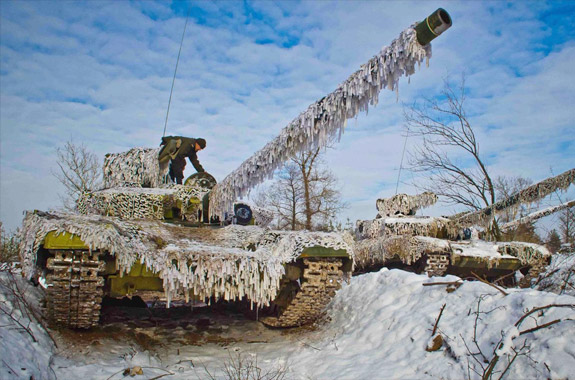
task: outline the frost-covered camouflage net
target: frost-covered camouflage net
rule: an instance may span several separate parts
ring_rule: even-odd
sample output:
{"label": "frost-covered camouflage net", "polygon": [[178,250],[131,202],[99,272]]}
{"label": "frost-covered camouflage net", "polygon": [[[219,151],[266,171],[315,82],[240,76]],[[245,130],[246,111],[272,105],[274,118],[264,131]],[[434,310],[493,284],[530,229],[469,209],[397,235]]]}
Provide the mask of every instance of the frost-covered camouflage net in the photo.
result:
{"label": "frost-covered camouflage net", "polygon": [[178,185],[168,185],[161,188],[120,187],[82,194],[77,203],[77,209],[82,214],[96,214],[106,216],[114,216],[125,219],[154,219],[159,220],[164,219],[165,213],[175,208],[179,210],[181,219],[192,221],[197,221],[198,217],[197,212],[202,198],[209,191],[203,188]]}
{"label": "frost-covered camouflage net", "polygon": [[544,264],[551,258],[551,254],[546,247],[534,243],[518,242],[497,242],[497,251],[503,255],[509,255],[518,258],[523,265],[531,265]]}
{"label": "frost-covered camouflage net", "polygon": [[283,264],[295,260],[306,247],[320,246],[337,249],[344,249],[353,254],[349,240],[339,234],[323,233],[270,231],[254,226],[230,226],[221,229],[199,228],[187,228],[151,220],[129,221],[111,217],[53,213],[28,212],[23,222],[23,242],[20,248],[22,267],[29,279],[36,275],[36,254],[48,232],[77,234],[92,250],[105,251],[116,257],[116,265],[122,273],[127,273],[137,260],[159,275],[162,280],[168,301],[178,296],[191,294],[196,297],[232,300],[246,298],[259,305],[267,306],[276,296],[284,270]]}
{"label": "frost-covered camouflage net", "polygon": [[358,221],[356,224],[356,237],[359,239],[372,239],[382,237],[387,237],[396,235],[415,236],[447,237],[457,233],[450,229],[450,222],[447,218],[433,217],[401,217],[381,218],[372,220]]}
{"label": "frost-covered camouflage net", "polygon": [[267,209],[256,206],[252,206],[252,208],[254,215],[255,220],[258,225],[262,227],[266,227],[273,221],[274,217],[274,213],[271,211]]}
{"label": "frost-covered camouflage net", "polygon": [[530,223],[547,216],[555,213],[562,210],[575,207],[575,200],[565,202],[559,205],[554,206],[543,209],[511,222],[503,224],[500,228],[503,232],[511,229],[516,228],[520,225]]}
{"label": "frost-covered camouflage net", "polygon": [[447,240],[431,237],[402,235],[404,236],[391,236],[359,241],[354,248],[357,267],[364,268],[376,264],[380,265],[392,259],[398,259],[406,265],[410,265],[420,259],[424,254],[435,253],[449,253],[452,265],[458,257],[472,257],[478,262],[484,262],[487,268],[491,268],[498,264],[501,259],[517,259],[522,266],[529,266],[538,273],[543,271],[552,254],[543,246],[531,243],[515,242],[494,243],[477,240],[458,242],[451,242]]}
{"label": "frost-covered camouflage net", "polygon": [[415,215],[417,210],[428,207],[435,204],[437,201],[437,195],[431,192],[424,192],[424,193],[413,196],[405,194],[398,194],[390,198],[378,199],[376,202],[376,206],[378,211],[378,215],[382,217],[392,216],[401,214],[402,215]]}
{"label": "frost-covered camouflage net", "polygon": [[236,205],[240,205],[242,204],[248,206],[251,210],[256,224],[261,227],[267,227],[273,221],[274,217],[274,212],[268,209],[260,207],[250,202],[243,201],[239,202],[234,202],[234,210]]}
{"label": "frost-covered camouflage net", "polygon": [[469,241],[452,242],[451,246],[453,250],[452,261],[458,256],[463,257],[473,257],[479,261],[484,261],[489,269],[499,262],[500,259],[507,258],[517,258],[522,266],[531,265],[539,265],[546,262],[551,256],[550,252],[543,246],[537,244],[520,242],[498,242],[496,243],[479,240],[473,240]]}
{"label": "frost-covered camouflage net", "polygon": [[382,265],[387,261],[397,257],[405,264],[410,265],[426,253],[449,253],[449,245],[447,240],[435,239],[439,237],[446,238],[458,232],[450,229],[450,222],[447,218],[424,217],[409,217],[399,216],[391,218],[380,218],[372,220],[358,221],[356,225],[356,237],[358,241],[354,247],[355,255],[358,267],[363,268],[373,265]]}
{"label": "frost-covered camouflage net", "polygon": [[103,174],[105,187],[121,187],[137,185],[147,187],[159,187],[167,173],[168,169],[168,165],[164,165],[161,169],[159,162],[158,155],[160,148],[133,148],[126,152],[110,154],[107,154],[104,160]]}
{"label": "frost-covered camouflage net", "polygon": [[211,194],[211,213],[221,216],[230,209],[234,201],[247,194],[250,189],[267,179],[272,177],[275,170],[296,153],[309,150],[313,147],[322,147],[335,137],[343,133],[347,119],[355,117],[360,111],[367,111],[370,105],[377,105],[379,93],[383,88],[396,90],[400,76],[411,76],[415,71],[415,66],[420,64],[423,60],[431,58],[431,45],[421,46],[417,41],[414,25],[401,33],[399,37],[355,72],[333,92],[311,105],[285,128],[281,131],[280,135],[242,163],[239,167],[216,186]]}
{"label": "frost-covered camouflage net", "polygon": [[522,204],[529,204],[540,200],[558,190],[565,191],[571,184],[575,184],[575,168],[554,177],[546,179],[524,189],[504,200],[497,202],[491,206],[478,211],[464,214],[459,214],[450,218],[461,225],[486,225],[491,222],[494,215],[513,207],[517,207]]}
{"label": "frost-covered camouflage net", "polygon": [[393,236],[381,237],[374,239],[368,239],[360,241],[354,246],[356,265],[360,268],[365,268],[374,265],[381,265],[393,259],[397,259],[407,265],[411,265],[421,258],[424,254],[433,253],[451,253],[449,242],[444,240],[421,236]]}

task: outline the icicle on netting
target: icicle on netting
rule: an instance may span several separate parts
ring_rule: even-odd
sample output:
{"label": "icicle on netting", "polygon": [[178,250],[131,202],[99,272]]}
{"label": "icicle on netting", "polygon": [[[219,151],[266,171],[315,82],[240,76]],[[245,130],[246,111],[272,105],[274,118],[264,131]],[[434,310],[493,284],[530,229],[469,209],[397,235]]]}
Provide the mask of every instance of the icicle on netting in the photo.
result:
{"label": "icicle on netting", "polygon": [[575,168],[566,171],[554,177],[548,178],[524,189],[507,198],[481,210],[462,214],[458,214],[450,218],[455,222],[461,225],[485,225],[490,222],[494,215],[496,215],[510,208],[523,204],[528,204],[539,201],[556,191],[566,191],[570,185],[575,184]]}
{"label": "icicle on netting", "polygon": [[115,256],[116,265],[121,273],[128,273],[136,261],[160,276],[168,300],[190,293],[202,299],[214,298],[228,300],[248,299],[255,304],[266,306],[275,298],[280,287],[280,281],[285,272],[284,264],[292,262],[308,247],[320,246],[337,250],[344,249],[353,258],[352,237],[334,233],[294,231],[273,231],[254,226],[242,226],[232,225],[219,229],[188,228],[152,220],[124,220],[113,217],[56,213],[28,212],[23,223],[23,232],[20,256],[23,270],[29,279],[36,275],[38,251],[49,232],[76,235],[92,250],[98,250]]}
{"label": "icicle on netting", "polygon": [[388,46],[384,48],[344,82],[333,92],[310,106],[279,133],[281,134],[245,161],[214,188],[210,197],[210,214],[220,215],[229,210],[235,200],[245,195],[255,186],[272,177],[275,170],[296,153],[308,150],[315,147],[324,147],[334,137],[340,137],[344,130],[347,119],[353,118],[361,111],[367,111],[370,105],[377,105],[379,93],[383,88],[396,91],[400,77],[413,75],[415,67],[431,57],[431,44],[421,46],[417,41],[414,25],[405,30]]}
{"label": "icicle on netting", "polygon": [[161,148],[133,148],[126,152],[107,154],[104,160],[103,172],[104,176],[104,183],[106,187],[159,187],[162,183],[162,178],[167,175],[168,165],[159,165],[158,155]]}
{"label": "icicle on netting", "polygon": [[415,215],[416,211],[423,208],[426,208],[433,205],[437,202],[437,195],[431,192],[426,192],[416,195],[398,194],[390,198],[377,199],[376,204],[379,215],[383,217],[401,214],[402,215]]}

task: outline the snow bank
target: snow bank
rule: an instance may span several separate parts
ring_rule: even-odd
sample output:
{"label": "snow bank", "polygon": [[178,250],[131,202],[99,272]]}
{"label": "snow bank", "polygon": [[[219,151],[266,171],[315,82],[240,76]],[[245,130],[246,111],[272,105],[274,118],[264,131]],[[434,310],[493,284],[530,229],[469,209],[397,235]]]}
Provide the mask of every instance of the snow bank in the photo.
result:
{"label": "snow bank", "polygon": [[[37,304],[41,296],[40,291],[32,286],[20,276],[12,275],[6,271],[0,271],[0,379],[57,379],[51,367],[54,346],[52,341],[45,331],[33,318],[29,318],[21,299],[16,296],[13,291],[28,302]],[[29,328],[29,333],[24,330],[22,326]]]}
{"label": "snow bank", "polygon": [[[508,371],[507,378],[575,378],[575,308],[553,308],[525,320],[518,328],[521,332],[557,319],[564,320],[552,326],[516,337],[514,325],[527,310],[550,304],[575,304],[575,297],[529,290],[511,290],[509,295],[505,296],[489,286],[478,282],[466,282],[454,292],[448,294],[444,285],[422,287],[423,282],[459,280],[454,276],[429,279],[425,276],[397,270],[385,270],[356,277],[336,294],[329,311],[332,321],[322,328],[320,341],[312,344],[320,350],[308,351],[290,359],[299,368],[305,368],[301,376],[322,379],[448,378],[453,379],[470,378],[481,378],[473,371],[484,372],[469,352],[478,352],[473,340],[474,328],[477,316],[477,344],[489,361],[498,347],[503,355],[527,344],[529,356],[519,356]],[[425,351],[436,319],[443,304],[447,304],[437,327],[445,342],[443,348],[435,352]],[[502,372],[509,356],[505,355],[495,369]],[[499,347],[503,332],[507,332],[504,346]],[[487,367],[482,358],[478,357],[482,365]]]}
{"label": "snow bank", "polygon": [[[568,308],[552,308],[533,314],[517,326],[517,321],[530,309],[552,304],[575,304],[575,297],[532,290],[510,289],[507,297],[488,285],[477,282],[464,282],[455,292],[447,293],[445,285],[421,286],[427,282],[458,281],[456,276],[430,278],[403,271],[384,269],[378,272],[355,277],[337,293],[327,312],[330,320],[317,330],[294,333],[279,333],[271,340],[262,339],[264,326],[251,321],[251,330],[245,332],[246,340],[225,347],[215,344],[196,346],[172,342],[154,346],[154,352],[138,351],[132,342],[107,342],[97,346],[92,345],[54,358],[54,369],[59,379],[79,378],[121,379],[125,368],[144,367],[144,375],[136,378],[148,379],[171,372],[170,380],[224,378],[223,367],[236,354],[257,359],[258,365],[265,371],[287,366],[286,379],[479,379],[496,351],[502,356],[495,367],[494,378],[499,378],[515,349],[521,352],[503,378],[508,379],[575,379],[575,310]],[[1,357],[37,370],[38,378],[52,378],[47,370],[50,356],[49,344],[30,345],[20,333],[3,329]],[[442,347],[434,352],[425,351],[439,312],[445,303],[445,308],[438,324],[438,332],[444,339]],[[525,333],[520,333],[556,320],[562,320],[548,327]],[[476,362],[471,352],[484,352],[486,363],[480,356]],[[0,378],[10,378],[3,366]],[[17,335],[6,338],[7,332]],[[474,325],[477,338],[474,344]],[[213,377],[207,375],[205,369],[209,370]]]}

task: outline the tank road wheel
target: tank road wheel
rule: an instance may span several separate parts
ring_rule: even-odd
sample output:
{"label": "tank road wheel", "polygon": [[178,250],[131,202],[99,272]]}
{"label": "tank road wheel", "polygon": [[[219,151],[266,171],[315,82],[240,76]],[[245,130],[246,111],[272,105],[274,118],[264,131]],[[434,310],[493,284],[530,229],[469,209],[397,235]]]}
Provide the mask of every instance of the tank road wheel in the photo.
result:
{"label": "tank road wheel", "polygon": [[305,266],[303,273],[301,287],[294,296],[278,317],[268,317],[261,319],[263,324],[273,327],[292,327],[301,326],[313,322],[319,318],[327,305],[341,286],[341,281],[343,277],[343,272],[341,268],[343,264],[342,259],[334,258],[305,258],[303,262]]}
{"label": "tank road wheel", "polygon": [[449,254],[445,253],[427,253],[425,259],[425,264],[424,271],[429,277],[436,276],[442,276],[445,274],[450,263],[450,258]]}
{"label": "tank road wheel", "polygon": [[88,328],[98,325],[103,292],[104,278],[98,273],[103,271],[105,267],[105,262],[98,259],[99,252],[91,252],[84,250],[49,250],[53,257],[48,258],[46,267],[48,271],[46,277],[47,288],[46,293],[46,308],[48,321],[51,325],[62,326],[70,328]]}

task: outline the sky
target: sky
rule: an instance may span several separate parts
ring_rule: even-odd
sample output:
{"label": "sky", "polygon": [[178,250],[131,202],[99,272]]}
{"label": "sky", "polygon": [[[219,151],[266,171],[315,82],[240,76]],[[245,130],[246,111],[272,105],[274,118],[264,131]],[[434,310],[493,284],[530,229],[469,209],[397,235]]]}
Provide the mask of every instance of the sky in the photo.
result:
{"label": "sky", "polygon": [[[162,137],[173,73],[188,11],[190,15],[182,48],[166,134],[205,138],[209,144],[199,155],[203,167],[219,181],[273,138],[308,106],[329,93],[413,22],[420,21],[437,8],[444,7],[452,17],[453,27],[433,42],[433,58],[408,79],[401,79],[398,92],[382,91],[378,105],[350,122],[338,145],[326,152],[326,162],[339,179],[342,195],[349,207],[340,214],[340,221],[374,218],[376,198],[394,196],[404,143],[403,106],[439,95],[446,77],[456,80],[465,74],[468,92],[467,111],[479,139],[480,152],[493,176],[520,175],[537,181],[575,167],[575,36],[571,29],[575,22],[575,2],[485,1],[302,1],[192,1],[20,1],[2,0],[0,4],[0,218],[8,231],[21,224],[24,210],[60,208],[63,188],[53,174],[57,169],[56,149],[69,140],[85,146],[103,160],[105,154],[126,151],[133,147],[157,147]],[[413,173],[402,171],[399,192],[415,193]],[[408,151],[419,143],[415,138],[407,140]],[[194,173],[190,163],[185,175]]]}

